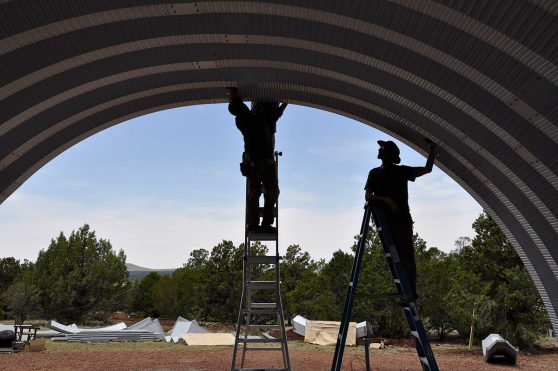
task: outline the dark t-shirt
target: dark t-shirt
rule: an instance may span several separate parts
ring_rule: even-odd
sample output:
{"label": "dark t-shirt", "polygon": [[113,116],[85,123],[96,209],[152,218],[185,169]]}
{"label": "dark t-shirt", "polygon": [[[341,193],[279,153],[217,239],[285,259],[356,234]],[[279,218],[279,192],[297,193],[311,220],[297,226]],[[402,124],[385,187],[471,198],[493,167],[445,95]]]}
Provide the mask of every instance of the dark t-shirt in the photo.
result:
{"label": "dark t-shirt", "polygon": [[392,215],[392,221],[398,221],[411,220],[408,202],[408,186],[407,181],[415,181],[414,170],[412,167],[401,165],[393,165],[386,168],[379,167],[370,170],[367,181],[365,186],[365,190],[371,190],[377,196],[384,197],[388,197],[394,201],[398,208],[398,212]]}
{"label": "dark t-shirt", "polygon": [[253,113],[240,99],[238,99],[229,104],[229,112],[236,116],[236,125],[243,135],[244,141],[245,152],[249,155],[252,160],[261,159],[274,159],[274,136],[275,122],[269,123],[264,116]]}

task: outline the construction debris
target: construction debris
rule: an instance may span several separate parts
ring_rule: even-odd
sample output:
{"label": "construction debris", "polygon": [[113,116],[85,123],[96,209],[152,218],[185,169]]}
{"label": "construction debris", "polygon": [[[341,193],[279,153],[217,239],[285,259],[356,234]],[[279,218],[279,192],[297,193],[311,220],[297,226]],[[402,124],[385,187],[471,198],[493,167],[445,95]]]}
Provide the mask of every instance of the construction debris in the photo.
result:
{"label": "construction debris", "polygon": [[180,335],[186,344],[191,346],[198,345],[227,345],[233,346],[235,342],[235,336],[231,334],[227,333],[188,333]]}
{"label": "construction debris", "polygon": [[123,330],[124,331],[142,331],[151,332],[157,335],[159,339],[164,340],[164,331],[158,319],[152,319],[148,316],[147,318]]}
{"label": "construction debris", "polygon": [[[336,345],[339,332],[340,322],[334,321],[316,321],[306,320],[305,337],[304,342],[320,345]],[[346,345],[349,346],[356,346],[356,322],[350,322],[348,326]]]}
{"label": "construction debris", "polygon": [[56,337],[52,338],[53,341],[88,342],[120,341],[146,341],[161,340],[161,335],[146,331],[135,331],[122,330],[118,331],[110,331],[94,333],[74,334],[68,334],[62,337]]}
{"label": "construction debris", "polygon": [[184,340],[181,337],[182,334],[189,333],[209,333],[208,330],[198,325],[196,320],[191,321],[179,316],[176,321],[172,329],[168,332],[168,336],[164,336],[167,342],[172,342],[177,343]]}
{"label": "construction debris", "polygon": [[360,338],[369,337],[373,336],[373,331],[372,326],[368,321],[364,321],[359,323],[356,325],[356,337],[360,339]]}
{"label": "construction debris", "polygon": [[46,350],[46,340],[44,339],[35,339],[30,341],[24,345],[24,351],[27,352],[40,352]]}
{"label": "construction debris", "polygon": [[[166,337],[162,327],[158,319],[153,319],[148,317],[128,327],[122,322],[108,327],[88,329],[80,328],[76,324],[64,325],[52,320],[47,322],[47,327],[55,331],[39,332],[37,336],[48,337],[52,337],[54,341],[98,342],[111,341],[144,341],[163,340],[176,343],[184,341],[183,335],[190,334],[225,335],[227,334],[210,334],[208,330],[198,325],[195,320],[191,321],[179,316],[174,325]],[[196,345],[200,342],[210,342],[206,345],[211,345],[216,342],[220,344],[225,343],[231,345],[229,340],[213,340],[210,335],[209,340],[203,340],[206,338],[192,338],[191,342]]]}
{"label": "construction debris", "polygon": [[298,334],[302,336],[305,336],[305,331],[306,327],[307,319],[299,315],[297,315],[293,320],[293,331]]}
{"label": "construction debris", "polygon": [[[321,345],[332,345],[336,344],[339,331],[340,322],[330,321],[314,321],[308,320],[300,315],[296,315],[293,320],[293,332],[305,337],[304,341],[309,343]],[[354,322],[349,322],[346,345],[351,346],[356,345],[356,337],[360,338],[372,335],[372,328],[370,323],[366,321],[358,323],[358,325]]]}
{"label": "construction debris", "polygon": [[122,330],[127,328],[126,324],[122,322],[109,326],[101,328],[78,328],[75,323],[67,326],[59,323],[53,320],[46,321],[46,327],[64,334],[73,334],[89,332],[93,332],[114,331]]}
{"label": "construction debris", "polygon": [[519,350],[512,345],[499,334],[489,334],[482,342],[482,349],[485,362],[491,362],[498,359],[502,359],[512,364],[516,364],[518,354]]}
{"label": "construction debris", "polygon": [[164,340],[164,332],[158,320],[149,317],[129,327],[123,323],[119,323],[111,326],[101,328],[87,329],[79,328],[74,324],[68,326],[52,321],[47,321],[47,327],[64,334],[51,338],[55,341],[94,342],[113,341],[143,341]]}

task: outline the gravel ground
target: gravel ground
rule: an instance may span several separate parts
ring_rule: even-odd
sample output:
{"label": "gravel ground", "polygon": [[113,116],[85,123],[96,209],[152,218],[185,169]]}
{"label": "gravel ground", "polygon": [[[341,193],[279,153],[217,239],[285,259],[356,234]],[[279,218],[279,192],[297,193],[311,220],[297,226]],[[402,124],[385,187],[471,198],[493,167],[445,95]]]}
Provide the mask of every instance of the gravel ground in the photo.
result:
{"label": "gravel ground", "polygon": [[[36,353],[0,354],[0,370],[181,370],[229,370],[233,350],[229,347],[189,347],[182,344],[177,345],[161,343],[64,344],[47,342],[47,351]],[[517,366],[488,364],[484,362],[479,348],[468,351],[466,347],[451,345],[435,345],[434,350],[439,368],[443,370],[509,370],[510,368],[522,370],[558,370],[558,350],[533,355],[519,354]],[[293,370],[330,370],[334,347],[318,347],[295,341],[290,344],[290,357]],[[373,370],[421,370],[414,348],[391,346],[381,350],[372,350],[371,363]],[[278,367],[282,365],[280,352],[248,352],[246,367]],[[344,370],[364,370],[364,351],[362,347],[348,348],[344,356]]]}

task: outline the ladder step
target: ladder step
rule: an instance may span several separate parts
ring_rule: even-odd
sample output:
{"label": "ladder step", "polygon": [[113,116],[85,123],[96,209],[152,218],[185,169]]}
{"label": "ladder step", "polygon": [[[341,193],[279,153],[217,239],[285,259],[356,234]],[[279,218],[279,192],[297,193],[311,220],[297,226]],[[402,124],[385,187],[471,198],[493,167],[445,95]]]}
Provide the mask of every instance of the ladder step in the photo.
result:
{"label": "ladder step", "polygon": [[246,286],[252,289],[276,289],[277,285],[276,281],[248,281],[247,283],[246,281]]}
{"label": "ladder step", "polygon": [[247,234],[249,240],[252,241],[276,241],[278,236],[277,233],[262,233],[250,231],[248,231]]}
{"label": "ladder step", "polygon": [[251,303],[250,305],[251,309],[277,309],[277,303],[273,302],[269,303]]}
{"label": "ladder step", "polygon": [[280,327],[281,326],[276,324],[274,325],[265,325],[259,324],[255,325],[249,324],[251,325],[247,325],[247,327],[253,328],[268,329],[266,328],[273,329],[279,329]]}
{"label": "ladder step", "polygon": [[269,339],[265,338],[259,339],[247,339],[241,338],[240,337],[239,342],[246,343],[279,343],[285,341],[282,339]]}
{"label": "ladder step", "polygon": [[250,264],[265,264],[270,265],[275,264],[279,264],[279,260],[282,258],[279,256],[247,256],[247,263]]}
{"label": "ladder step", "polygon": [[[247,350],[266,351],[282,351],[283,349],[283,347],[249,347],[245,346],[244,349]],[[260,368],[259,370],[261,370]]]}
{"label": "ladder step", "polygon": [[267,314],[277,314],[279,310],[275,309],[244,309],[242,310],[244,314],[260,315]]}

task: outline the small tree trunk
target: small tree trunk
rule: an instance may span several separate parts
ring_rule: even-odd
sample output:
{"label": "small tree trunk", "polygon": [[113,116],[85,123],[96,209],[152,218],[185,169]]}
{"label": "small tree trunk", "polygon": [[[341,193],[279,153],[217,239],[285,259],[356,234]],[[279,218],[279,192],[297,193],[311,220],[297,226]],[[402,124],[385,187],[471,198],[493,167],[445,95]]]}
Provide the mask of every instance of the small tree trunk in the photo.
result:
{"label": "small tree trunk", "polygon": [[471,350],[474,333],[474,325],[475,317],[476,303],[474,303],[473,311],[472,316],[472,320],[470,333],[469,344],[469,350]]}

